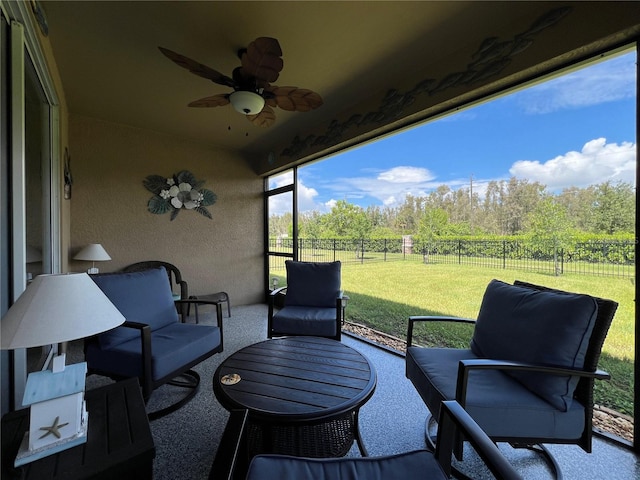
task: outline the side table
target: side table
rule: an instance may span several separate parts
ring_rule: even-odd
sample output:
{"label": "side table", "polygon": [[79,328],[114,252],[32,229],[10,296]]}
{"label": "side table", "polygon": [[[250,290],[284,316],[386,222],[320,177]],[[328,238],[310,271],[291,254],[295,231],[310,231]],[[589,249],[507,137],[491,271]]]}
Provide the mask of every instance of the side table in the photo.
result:
{"label": "side table", "polygon": [[[228,316],[231,317],[231,313],[229,295],[225,292],[219,292],[215,293],[203,295],[193,296],[188,297],[191,299],[195,299],[223,303],[227,303]],[[196,313],[197,311],[197,304],[196,306]]]}
{"label": "side table", "polygon": [[43,458],[18,468],[13,467],[13,463],[24,434],[28,429],[29,419],[29,409],[23,409],[8,413],[2,417],[1,445],[2,457],[2,479],[23,479],[78,480],[82,479],[103,480],[113,479],[124,480],[152,479],[155,448],[139,384],[136,377],[91,390],[86,391],[85,397],[89,414],[88,435],[86,443]]}

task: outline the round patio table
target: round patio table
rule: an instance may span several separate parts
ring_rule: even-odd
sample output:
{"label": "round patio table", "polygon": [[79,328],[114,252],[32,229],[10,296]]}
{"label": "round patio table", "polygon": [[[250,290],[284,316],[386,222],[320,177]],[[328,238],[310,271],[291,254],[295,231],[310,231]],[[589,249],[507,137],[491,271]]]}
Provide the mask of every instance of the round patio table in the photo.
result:
{"label": "round patio table", "polygon": [[229,410],[248,409],[247,449],[249,457],[261,453],[276,453],[312,457],[335,457],[345,455],[356,440],[362,456],[368,455],[359,433],[358,420],[359,409],[373,396],[377,379],[374,367],[366,357],[356,350],[335,340],[317,337],[283,337],[250,345],[234,353],[219,366],[214,375],[213,388],[216,397],[223,407]]}

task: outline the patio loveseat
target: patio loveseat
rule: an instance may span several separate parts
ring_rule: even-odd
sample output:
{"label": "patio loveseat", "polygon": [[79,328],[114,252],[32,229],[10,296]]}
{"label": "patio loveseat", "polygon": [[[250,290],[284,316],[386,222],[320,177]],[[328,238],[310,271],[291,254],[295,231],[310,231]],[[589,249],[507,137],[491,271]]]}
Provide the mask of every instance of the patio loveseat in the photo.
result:
{"label": "patio loveseat", "polygon": [[[142,388],[145,401],[149,400],[154,389],[168,383],[188,389],[186,395],[171,405],[149,414],[150,419],[159,418],[177,409],[191,399],[199,387],[200,377],[191,368],[216,353],[223,351],[223,336],[221,303],[194,299],[174,301],[166,270],[161,267],[142,271],[101,274],[91,276],[94,281],[124,316],[127,321],[121,326],[86,340],[85,345],[85,355],[89,372],[103,375],[116,379],[138,377]],[[192,304],[214,304],[216,311],[217,325],[206,325],[187,323],[178,314],[176,306]]]}

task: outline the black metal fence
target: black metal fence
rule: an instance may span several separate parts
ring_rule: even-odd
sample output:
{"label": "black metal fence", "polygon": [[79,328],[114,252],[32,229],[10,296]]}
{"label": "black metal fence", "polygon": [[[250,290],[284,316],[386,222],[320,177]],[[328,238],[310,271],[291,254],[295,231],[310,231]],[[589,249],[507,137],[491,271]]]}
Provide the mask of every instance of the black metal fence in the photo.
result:
{"label": "black metal fence", "polygon": [[[575,242],[571,248],[555,249],[551,246],[542,247],[520,240],[439,240],[428,242],[420,241],[407,236],[401,239],[377,239],[361,240],[339,239],[298,239],[298,256],[301,261],[340,261],[344,264],[389,261],[417,261],[426,263],[470,265],[492,268],[526,270],[544,273],[570,273],[588,275],[635,277],[635,241],[599,241]],[[271,239],[269,247],[270,251],[285,254],[293,252],[292,239]],[[270,270],[284,269],[285,257],[271,256]]]}

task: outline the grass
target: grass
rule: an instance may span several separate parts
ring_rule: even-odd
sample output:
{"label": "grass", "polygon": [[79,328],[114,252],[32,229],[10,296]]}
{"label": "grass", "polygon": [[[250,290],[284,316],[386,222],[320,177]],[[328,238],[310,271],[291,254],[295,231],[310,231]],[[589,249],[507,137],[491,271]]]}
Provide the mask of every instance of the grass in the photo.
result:
{"label": "grass", "polygon": [[[612,380],[596,382],[596,403],[633,416],[634,305],[634,286],[629,279],[568,274],[558,277],[552,275],[468,266],[429,264],[397,261],[390,262],[355,264],[344,264],[342,270],[342,286],[351,299],[347,311],[348,319],[404,339],[406,335],[408,315],[449,315],[476,318],[485,288],[489,281],[494,278],[510,283],[517,279],[569,291],[584,293],[617,301],[619,306],[606,340],[599,367],[612,375]],[[467,347],[472,330],[467,326],[461,325],[439,324],[428,333],[421,331],[416,332],[420,343],[460,347]],[[284,285],[284,278],[280,278],[280,285]]]}
{"label": "grass", "polygon": [[[599,367],[611,374],[611,381],[596,381],[595,402],[633,417],[634,361],[634,286],[630,278],[567,274],[557,277],[553,275],[466,265],[432,264],[401,260],[384,262],[342,263],[342,287],[350,299],[347,314],[348,320],[366,325],[402,339],[406,338],[407,320],[410,315],[446,315],[476,318],[485,288],[492,278],[511,283],[516,279],[563,290],[588,294],[617,301],[619,306],[604,345]],[[467,348],[472,332],[472,326],[441,323],[431,326],[427,332],[424,326],[418,327],[414,333],[420,344]],[[286,285],[286,277],[283,268],[272,271],[270,278],[279,278],[279,286]],[[304,260],[323,261],[317,258]]]}

